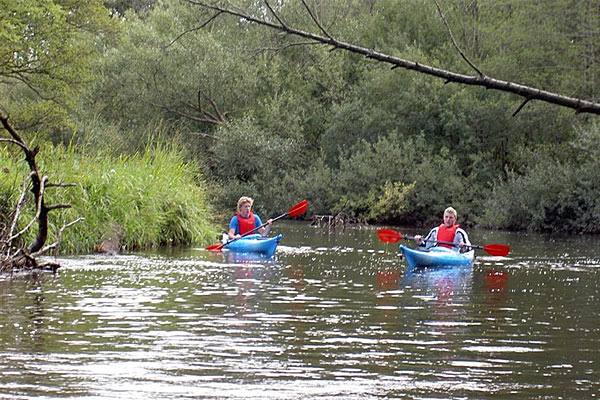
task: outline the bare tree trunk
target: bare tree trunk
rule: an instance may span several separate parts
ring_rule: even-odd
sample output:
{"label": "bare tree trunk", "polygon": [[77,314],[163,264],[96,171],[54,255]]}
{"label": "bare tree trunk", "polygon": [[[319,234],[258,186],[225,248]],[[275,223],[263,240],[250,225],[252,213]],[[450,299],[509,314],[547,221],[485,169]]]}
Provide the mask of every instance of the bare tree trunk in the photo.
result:
{"label": "bare tree trunk", "polygon": [[[58,231],[56,242],[46,246],[48,235],[48,214],[52,209],[70,208],[70,204],[62,204],[46,205],[44,198],[46,188],[53,187],[66,187],[75,185],[61,183],[53,184],[48,182],[48,177],[40,175],[36,161],[36,157],[39,151],[38,147],[31,149],[20,134],[9,124],[8,118],[0,113],[0,121],[11,138],[0,138],[0,142],[5,142],[14,144],[21,148],[25,156],[30,172],[23,185],[21,196],[12,213],[11,222],[2,224],[3,228],[0,232],[0,272],[9,271],[16,269],[32,269],[36,268],[56,270],[60,265],[53,263],[39,263],[36,258],[51,249],[56,248],[60,245],[63,229],[78,222],[83,218],[78,218],[70,223],[66,224]],[[26,192],[29,185],[33,194],[35,207],[35,217],[20,231],[15,233],[22,208],[25,203]],[[37,222],[37,234],[35,240],[25,248],[21,237]]]}

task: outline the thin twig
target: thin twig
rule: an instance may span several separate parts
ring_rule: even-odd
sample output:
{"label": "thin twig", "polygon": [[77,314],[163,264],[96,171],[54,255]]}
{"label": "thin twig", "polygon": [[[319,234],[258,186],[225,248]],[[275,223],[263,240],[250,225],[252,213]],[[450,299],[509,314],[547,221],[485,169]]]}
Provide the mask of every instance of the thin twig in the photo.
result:
{"label": "thin twig", "polygon": [[530,100],[529,98],[528,98],[524,100],[520,105],[513,113],[512,115],[513,117],[517,115],[520,111]]}
{"label": "thin twig", "polygon": [[46,188],[55,187],[74,187],[78,185],[74,183],[64,183],[61,181],[62,182],[54,183],[48,183],[46,184]]}
{"label": "thin twig", "polygon": [[469,59],[462,50],[459,46],[455,38],[448,22],[437,0],[433,0],[435,4],[439,14],[447,29],[449,35],[455,48],[468,65],[472,68],[481,76],[485,76]]}
{"label": "thin twig", "polygon": [[275,17],[283,29],[286,30],[288,29],[286,24],[274,10],[271,6],[267,0],[265,0],[265,4],[274,17]]}
{"label": "thin twig", "polygon": [[306,9],[309,14],[311,18],[317,26],[321,31],[324,34],[329,38],[333,40],[333,37],[327,32],[318,19],[313,13],[311,8],[307,5],[305,0],[302,0],[302,3]]}
{"label": "thin twig", "polygon": [[202,29],[215,19],[223,13],[219,10],[218,12],[206,21],[201,25],[184,31],[177,36],[167,45],[163,47],[163,49],[167,49],[180,39],[180,38],[189,33],[197,31]]}
{"label": "thin twig", "polygon": [[23,149],[27,149],[26,148],[23,144],[16,140],[12,139],[4,138],[0,138],[0,142],[6,142],[15,144],[19,146]]}
{"label": "thin twig", "polygon": [[[25,228],[24,228],[19,232],[13,236],[8,239],[11,241],[20,236],[24,234],[38,219],[41,213],[45,182],[49,179],[45,175],[40,182],[40,188],[38,193],[38,197],[36,205],[36,213],[35,215]],[[33,173],[29,176],[36,174]]]}

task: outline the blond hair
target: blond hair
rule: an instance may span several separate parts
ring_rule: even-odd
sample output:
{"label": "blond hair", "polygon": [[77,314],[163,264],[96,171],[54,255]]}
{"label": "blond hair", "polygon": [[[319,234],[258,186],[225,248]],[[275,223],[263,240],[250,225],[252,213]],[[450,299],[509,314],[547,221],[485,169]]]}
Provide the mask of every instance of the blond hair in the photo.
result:
{"label": "blond hair", "polygon": [[237,210],[238,212],[242,210],[241,209],[242,205],[246,203],[250,203],[251,207],[253,204],[253,199],[249,197],[243,196],[238,200],[237,205]]}
{"label": "blond hair", "polygon": [[457,220],[457,211],[452,207],[447,207],[444,212],[444,216],[447,213],[451,213]]}

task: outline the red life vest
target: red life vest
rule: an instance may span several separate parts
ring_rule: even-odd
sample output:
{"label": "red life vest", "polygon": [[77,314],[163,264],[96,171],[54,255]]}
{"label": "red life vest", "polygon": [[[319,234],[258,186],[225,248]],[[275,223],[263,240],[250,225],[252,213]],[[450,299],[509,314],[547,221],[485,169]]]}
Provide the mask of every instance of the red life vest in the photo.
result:
{"label": "red life vest", "polygon": [[238,217],[239,235],[243,235],[255,229],[255,220],[254,213],[250,212],[248,218],[244,218],[238,213],[236,213],[237,219]]}
{"label": "red life vest", "polygon": [[454,225],[448,229],[444,224],[441,224],[438,229],[437,236],[436,238],[438,242],[438,246],[444,246],[442,247],[452,248],[452,245],[444,244],[440,244],[439,241],[446,242],[453,242],[455,237],[456,231],[459,225]]}

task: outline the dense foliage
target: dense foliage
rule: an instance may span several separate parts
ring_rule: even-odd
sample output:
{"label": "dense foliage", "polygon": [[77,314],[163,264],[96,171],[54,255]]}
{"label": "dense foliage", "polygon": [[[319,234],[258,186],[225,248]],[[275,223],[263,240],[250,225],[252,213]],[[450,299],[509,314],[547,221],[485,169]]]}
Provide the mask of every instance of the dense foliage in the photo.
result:
{"label": "dense foliage", "polygon": [[83,90],[97,78],[94,67],[107,45],[112,47],[118,39],[118,21],[111,19],[101,0],[78,1],[74,0],[0,0],[0,93],[2,112],[12,118],[13,126],[48,135],[54,139],[69,138],[77,127],[77,118],[75,114],[78,110]]}
{"label": "dense foliage", "polygon": [[[413,72],[397,69],[338,50],[334,51],[230,16],[214,14],[188,1],[106,0],[105,17],[95,13],[95,29],[66,31],[85,57],[67,54],[70,68],[62,70],[66,77],[81,75],[79,83],[56,95],[64,99],[60,111],[73,131],[47,130],[47,134],[55,143],[69,138],[72,148],[101,149],[116,154],[131,154],[170,139],[183,145],[186,160],[202,166],[203,175],[209,180],[215,208],[231,211],[239,195],[253,195],[260,214],[277,215],[302,198],[309,199],[309,214],[343,213],[369,221],[421,225],[439,221],[442,210],[449,204],[458,209],[461,223],[503,229],[599,233],[600,222],[598,150],[599,131],[595,116],[580,115],[540,102],[529,103],[513,117],[522,100],[508,94],[452,84]],[[600,0],[539,2],[530,0],[439,2],[457,43],[471,61],[489,76],[597,102],[600,78]],[[458,52],[432,0],[318,0],[308,2],[323,28],[338,39],[392,55],[465,74],[475,73]],[[277,2],[279,15],[288,24],[323,35],[300,1]],[[30,96],[28,85],[6,74],[0,92],[10,95],[2,106],[15,113]],[[62,19],[70,15],[63,10],[81,2],[46,0],[35,7],[26,2],[8,1],[19,9],[46,7]],[[235,4],[259,15],[269,14],[261,2],[237,0]],[[10,54],[13,45],[1,42],[2,54]],[[114,157],[101,164],[109,171]],[[88,6],[98,10],[98,0]]]}

